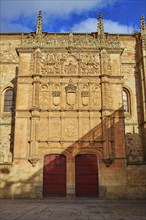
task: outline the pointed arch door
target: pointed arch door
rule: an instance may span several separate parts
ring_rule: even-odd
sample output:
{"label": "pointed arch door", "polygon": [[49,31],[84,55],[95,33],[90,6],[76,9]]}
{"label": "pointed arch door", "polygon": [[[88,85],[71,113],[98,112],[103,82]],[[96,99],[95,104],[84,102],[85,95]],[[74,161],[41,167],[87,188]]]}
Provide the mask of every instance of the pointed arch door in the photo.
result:
{"label": "pointed arch door", "polygon": [[44,197],[59,196],[66,196],[66,158],[64,155],[60,155],[55,154],[51,155],[46,155],[44,158],[44,166],[43,185],[43,191]]}
{"label": "pointed arch door", "polygon": [[84,154],[80,154],[82,155],[77,155],[75,159],[75,168],[76,186],[76,196],[89,196],[94,197],[98,196],[98,172],[97,159],[96,155]]}

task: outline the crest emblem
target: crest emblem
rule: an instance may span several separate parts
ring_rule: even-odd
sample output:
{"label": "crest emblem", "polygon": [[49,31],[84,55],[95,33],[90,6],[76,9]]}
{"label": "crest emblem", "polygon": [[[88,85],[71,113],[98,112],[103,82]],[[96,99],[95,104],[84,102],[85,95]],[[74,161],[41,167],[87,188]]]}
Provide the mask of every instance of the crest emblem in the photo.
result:
{"label": "crest emblem", "polygon": [[66,96],[67,104],[71,106],[73,106],[75,104],[76,100],[76,89],[77,87],[73,85],[75,84],[69,84],[69,85],[65,87],[66,92]]}
{"label": "crest emblem", "polygon": [[56,107],[57,106],[60,104],[60,91],[54,91],[52,93],[53,99],[53,103]]}
{"label": "crest emblem", "polygon": [[82,104],[85,106],[87,106],[89,102],[89,95],[88,91],[82,91],[81,95],[82,97]]}

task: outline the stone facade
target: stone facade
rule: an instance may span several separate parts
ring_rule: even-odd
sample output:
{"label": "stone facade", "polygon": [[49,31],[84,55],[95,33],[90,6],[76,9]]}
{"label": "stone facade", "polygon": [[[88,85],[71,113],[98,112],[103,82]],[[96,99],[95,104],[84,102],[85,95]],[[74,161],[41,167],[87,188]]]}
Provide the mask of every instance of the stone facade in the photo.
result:
{"label": "stone facade", "polygon": [[[104,26],[101,14],[99,15],[97,32],[88,34],[66,33],[51,34],[42,32],[42,20],[41,13],[39,13],[36,30],[36,32],[27,34],[1,34],[1,100],[1,138],[0,147],[1,197],[8,198],[43,198],[43,176],[44,156],[48,154],[62,154],[66,156],[66,188],[67,196],[75,196],[75,159],[78,154],[92,154],[97,155],[99,188],[99,198],[132,198],[144,199],[146,190],[146,110],[146,28],[143,15],[141,19],[141,32],[130,35],[124,34],[119,35],[104,33]],[[4,112],[5,98],[5,94],[8,89],[13,89],[14,93],[15,107],[14,111],[8,112]],[[123,96],[123,90],[127,96],[126,101],[127,108],[125,111]]]}

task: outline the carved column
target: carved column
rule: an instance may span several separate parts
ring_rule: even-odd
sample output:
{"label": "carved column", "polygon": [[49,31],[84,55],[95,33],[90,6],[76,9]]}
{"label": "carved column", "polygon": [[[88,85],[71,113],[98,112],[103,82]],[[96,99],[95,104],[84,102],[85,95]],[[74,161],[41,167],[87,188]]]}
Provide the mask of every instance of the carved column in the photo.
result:
{"label": "carved column", "polygon": [[39,97],[39,89],[41,81],[40,82],[41,76],[41,53],[40,49],[36,49],[35,53],[34,72],[32,76],[33,77],[33,81],[32,85],[33,85],[32,103],[30,123],[31,124],[30,131],[30,145],[29,160],[32,164],[34,167],[39,159],[38,152],[38,142],[39,142],[37,133],[38,131],[39,122],[40,114]]}
{"label": "carved column", "polygon": [[37,49],[35,52],[35,63],[34,72],[32,76],[33,78],[33,109],[34,107],[37,108],[39,107],[39,86],[41,85],[38,85],[42,82],[40,82],[41,74],[41,53],[40,49]]}
{"label": "carved column", "polygon": [[100,53],[100,71],[101,83],[101,110],[102,130],[103,146],[104,160],[107,166],[109,166],[112,161],[111,154],[111,148],[110,131],[110,116],[109,118],[110,111],[109,98],[108,100],[109,90],[109,64],[110,66],[109,60],[109,56],[107,52],[103,49]]}
{"label": "carved column", "polygon": [[30,143],[29,154],[29,160],[33,167],[34,166],[35,166],[38,160],[39,160],[38,151],[38,126],[40,115],[39,117],[39,112],[36,110],[37,111],[33,110],[32,113],[32,115],[30,119],[31,120],[30,122],[31,126],[30,127],[30,138],[29,145]]}

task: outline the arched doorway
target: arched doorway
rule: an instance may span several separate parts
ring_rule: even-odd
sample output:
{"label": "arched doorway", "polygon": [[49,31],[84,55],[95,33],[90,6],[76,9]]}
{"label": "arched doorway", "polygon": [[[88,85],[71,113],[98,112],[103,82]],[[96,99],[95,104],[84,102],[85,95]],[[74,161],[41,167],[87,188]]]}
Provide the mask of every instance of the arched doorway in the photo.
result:
{"label": "arched doorway", "polygon": [[44,168],[43,173],[44,171],[43,180],[43,193],[44,197],[59,196],[66,196],[66,157],[63,155],[54,154],[52,155],[46,155],[44,158]]}
{"label": "arched doorway", "polygon": [[75,159],[75,170],[76,192],[76,196],[89,196],[94,197],[98,196],[98,172],[97,159],[96,155],[84,154],[80,154],[82,155],[77,155]]}

